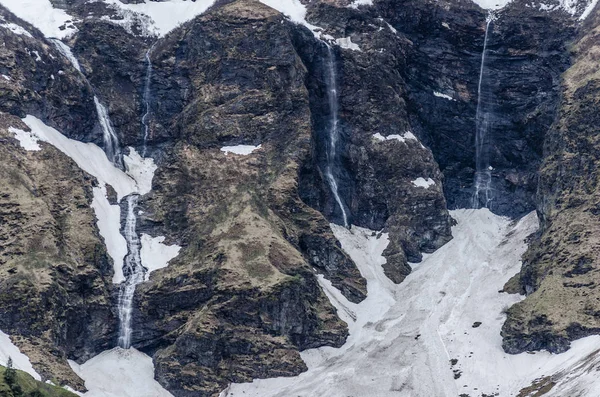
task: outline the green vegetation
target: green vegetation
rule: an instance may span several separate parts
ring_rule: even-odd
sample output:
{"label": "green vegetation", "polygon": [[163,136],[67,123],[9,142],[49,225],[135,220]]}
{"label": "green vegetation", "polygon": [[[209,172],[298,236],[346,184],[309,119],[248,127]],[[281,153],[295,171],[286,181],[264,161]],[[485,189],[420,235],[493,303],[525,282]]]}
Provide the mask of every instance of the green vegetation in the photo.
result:
{"label": "green vegetation", "polygon": [[6,367],[0,366],[0,397],[76,397],[76,395],[62,388],[37,381],[30,375],[22,371],[14,369],[12,365],[12,361],[10,357]]}

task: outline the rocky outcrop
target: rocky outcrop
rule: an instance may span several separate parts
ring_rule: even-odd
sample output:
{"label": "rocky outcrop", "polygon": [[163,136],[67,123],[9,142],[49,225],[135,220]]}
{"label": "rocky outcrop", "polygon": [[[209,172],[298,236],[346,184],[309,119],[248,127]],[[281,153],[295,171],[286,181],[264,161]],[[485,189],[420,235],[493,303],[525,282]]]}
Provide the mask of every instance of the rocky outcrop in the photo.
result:
{"label": "rocky outcrop", "polygon": [[[101,142],[101,134],[97,121],[91,88],[65,57],[61,55],[50,41],[45,40],[37,29],[18,19],[0,5],[0,19],[6,22],[0,25],[0,33],[4,44],[0,50],[0,110],[22,118],[29,114],[36,116],[49,125],[78,140]],[[24,30],[15,33],[4,24],[19,26]]]}
{"label": "rocky outcrop", "polygon": [[[325,165],[330,113],[327,101],[327,77],[329,57],[333,56],[338,79],[340,112],[339,121],[342,139],[338,180],[341,196],[348,206],[352,224],[376,230],[383,229],[390,233],[390,245],[384,254],[387,258],[386,273],[394,282],[401,282],[411,269],[407,262],[420,262],[422,252],[432,252],[451,239],[450,228],[452,221],[448,214],[442,188],[442,176],[431,152],[413,135],[407,107],[408,92],[407,85],[402,73],[407,68],[409,40],[381,19],[352,8],[342,8],[322,2],[313,4],[308,13],[311,22],[324,29],[324,37],[333,37],[342,44],[329,53],[324,44],[313,41],[314,45],[306,45],[309,40],[298,36],[296,46],[310,74],[308,85],[314,129],[315,153],[312,163],[306,165],[301,176],[301,194],[305,202],[324,213],[331,219],[340,222],[338,207],[322,175]],[[424,186],[418,180],[431,181]]]}
{"label": "rocky outcrop", "polygon": [[[323,273],[353,302],[365,298],[365,283],[355,266],[339,247],[324,217],[301,201],[298,192],[298,175],[302,164],[309,160],[311,152],[311,124],[309,96],[305,86],[306,70],[292,43],[291,33],[296,27],[285,21],[282,15],[258,2],[242,0],[222,5],[175,31],[155,46],[151,56],[154,68],[152,109],[153,115],[149,146],[170,142],[154,180],[153,192],[143,200],[142,228],[159,231],[183,247],[181,253],[168,267],[153,274],[149,283],[139,286],[134,324],[134,345],[152,354],[155,362],[157,379],[176,396],[213,396],[232,381],[246,381],[259,377],[295,375],[306,369],[298,350],[326,345],[339,346],[344,342],[348,330],[317,284],[313,268]],[[224,153],[220,147],[241,144],[261,146],[248,156]]]}
{"label": "rocky outcrop", "polygon": [[520,289],[528,298],[509,309],[507,320],[502,329],[504,349],[511,353],[542,349],[557,353],[568,349],[571,341],[600,331],[599,312],[597,286],[600,280],[598,276],[598,246],[596,236],[600,226],[597,215],[599,191],[596,179],[599,158],[597,136],[599,123],[597,112],[600,81],[597,74],[598,30],[600,15],[597,11],[585,21],[578,39],[573,46],[573,64],[563,76],[561,101],[558,119],[548,133],[545,143],[545,157],[540,172],[538,203],[541,225],[540,235],[535,238],[524,258],[523,268],[520,274]]}
{"label": "rocky outcrop", "polygon": [[8,127],[28,129],[18,118],[2,113],[0,117],[0,176],[0,291],[0,329],[13,336],[14,342],[28,355],[37,371],[46,379],[83,389],[83,383],[69,368],[67,358],[83,361],[112,346],[115,338],[116,321],[111,293],[112,268],[102,239],[98,233],[95,217],[91,208],[93,179],[78,168],[75,163],[53,147],[43,144],[45,150],[29,152],[21,148]]}

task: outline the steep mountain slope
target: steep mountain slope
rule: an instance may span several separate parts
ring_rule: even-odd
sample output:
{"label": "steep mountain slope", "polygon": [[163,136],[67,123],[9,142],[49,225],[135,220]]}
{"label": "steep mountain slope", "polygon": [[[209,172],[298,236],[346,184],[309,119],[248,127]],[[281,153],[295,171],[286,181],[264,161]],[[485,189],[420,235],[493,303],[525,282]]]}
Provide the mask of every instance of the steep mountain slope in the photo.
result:
{"label": "steep mountain slope", "polygon": [[[228,384],[282,376],[293,378],[231,387],[228,395],[311,395],[320,394],[442,395],[477,394],[524,395],[557,386],[554,392],[594,390],[581,372],[595,364],[596,338],[578,341],[568,356],[510,356],[501,350],[500,325],[509,306],[502,344],[508,354],[541,349],[564,352],[570,341],[599,331],[594,290],[594,129],[596,30],[599,21],[591,1],[538,3],[516,0],[491,14],[471,1],[338,1],[236,0],[160,1],[0,0],[30,25],[0,6],[0,141],[0,326],[29,358],[41,378],[90,392],[89,396],[217,396]],[[519,283],[514,278],[505,290],[526,292],[527,298],[497,292],[518,269],[525,237],[535,229],[533,214],[515,224],[486,210],[454,212],[458,226],[446,208],[478,207],[518,219],[538,206],[542,228],[525,257]],[[485,173],[487,201],[474,197]],[[126,330],[132,345],[117,338]]]}
{"label": "steep mountain slope", "polygon": [[596,141],[598,122],[595,111],[598,101],[598,80],[596,64],[599,17],[597,10],[586,21],[577,40],[572,47],[574,62],[563,76],[562,95],[559,116],[549,133],[545,145],[546,157],[540,171],[540,186],[538,196],[542,230],[527,253],[519,281],[521,293],[528,295],[526,300],[510,309],[508,319],[503,329],[505,350],[512,352],[537,349],[547,349],[554,352],[561,352],[567,350],[571,340],[598,333],[600,326],[598,315],[597,270],[597,232]]}

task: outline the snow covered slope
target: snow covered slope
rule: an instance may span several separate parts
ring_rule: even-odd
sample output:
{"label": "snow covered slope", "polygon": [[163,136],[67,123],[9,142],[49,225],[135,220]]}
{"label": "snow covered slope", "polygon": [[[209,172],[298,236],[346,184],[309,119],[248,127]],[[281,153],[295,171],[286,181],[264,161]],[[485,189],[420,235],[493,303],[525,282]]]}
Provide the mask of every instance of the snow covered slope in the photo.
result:
{"label": "snow covered slope", "polygon": [[[593,386],[593,375],[588,375],[590,362],[600,359],[593,354],[600,348],[600,337],[590,337],[575,342],[571,350],[561,355],[539,352],[535,354],[507,355],[501,348],[500,330],[504,317],[503,310],[521,297],[498,292],[507,280],[520,269],[520,258],[526,247],[525,238],[537,229],[538,223],[534,212],[514,224],[507,219],[494,215],[486,210],[456,210],[452,214],[459,224],[453,228],[454,239],[415,267],[414,271],[401,285],[394,285],[383,275],[381,254],[387,245],[386,235],[355,227],[351,231],[332,225],[335,234],[344,249],[356,262],[368,283],[369,297],[358,305],[350,304],[325,280],[322,284],[344,320],[349,322],[350,336],[342,349],[324,348],[303,352],[309,371],[297,377],[257,380],[250,384],[233,384],[222,396],[358,396],[455,397],[461,394],[473,396],[488,395],[515,396],[536,379],[558,374],[562,383],[555,387],[557,396],[564,396],[560,390],[576,387],[580,390]],[[579,383],[574,386],[573,377]]]}

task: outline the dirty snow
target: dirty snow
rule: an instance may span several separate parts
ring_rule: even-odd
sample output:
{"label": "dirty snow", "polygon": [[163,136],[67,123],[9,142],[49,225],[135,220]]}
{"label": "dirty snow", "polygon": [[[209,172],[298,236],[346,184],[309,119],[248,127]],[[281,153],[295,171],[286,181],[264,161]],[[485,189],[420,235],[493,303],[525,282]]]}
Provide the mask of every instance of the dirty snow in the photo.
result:
{"label": "dirty snow", "polygon": [[429,178],[425,179],[425,178],[420,177],[412,181],[412,184],[417,187],[421,187],[427,189],[431,186],[435,185],[435,181],[433,179]]}
{"label": "dirty snow", "polygon": [[151,272],[168,266],[170,260],[176,257],[179,253],[181,246],[173,245],[169,246],[162,243],[165,239],[165,236],[152,237],[145,233],[141,235],[141,248],[140,252],[142,264],[147,270],[145,277],[146,281],[148,280]]}
{"label": "dirty snow", "polygon": [[250,154],[256,150],[260,149],[262,145],[255,146],[249,145],[238,145],[236,146],[225,146],[220,149],[220,150],[226,154],[231,153],[241,155],[248,155]]}
{"label": "dirty snow", "polygon": [[33,368],[28,357],[24,354],[20,352],[19,348],[13,344],[8,335],[1,331],[0,332],[0,365],[7,366],[9,356],[13,361],[13,367],[28,373],[37,380],[41,381],[41,377]]}
{"label": "dirty snow", "polygon": [[80,365],[72,361],[68,361],[74,372],[85,381],[85,387],[89,390],[82,396],[89,397],[139,397],[143,396],[154,397],[172,397],[172,394],[165,390],[154,378],[154,367],[151,357],[133,348],[125,350],[118,347],[100,354]]}
{"label": "dirty snow", "polygon": [[579,18],[579,20],[584,20],[589,16],[596,6],[598,2],[598,0],[592,0],[589,4],[585,9]]}
{"label": "dirty snow", "polygon": [[127,244],[125,239],[120,232],[120,209],[119,205],[111,205],[107,198],[106,186],[103,184],[93,189],[93,199],[91,207],[93,208],[97,219],[97,224],[100,234],[104,239],[108,254],[112,258],[114,271],[112,283],[118,284],[125,280],[122,268],[124,258],[127,253]]}
{"label": "dirty snow", "polygon": [[512,1],[510,0],[474,0],[472,1],[481,7],[481,8],[491,10],[498,10],[503,8]]}
{"label": "dirty snow", "polygon": [[[63,38],[69,36],[77,30],[71,23],[67,23],[67,21],[73,21],[73,17],[68,14],[63,10],[53,7],[50,0],[0,0],[0,3],[7,8],[18,17],[34,26],[38,29],[47,37]],[[65,25],[65,29],[61,31],[60,27]]]}
{"label": "dirty snow", "polygon": [[[356,227],[349,230],[332,224],[334,233],[368,282],[368,298],[359,304],[351,304],[321,276],[320,283],[344,320],[349,322],[350,336],[342,349],[320,348],[301,353],[310,370],[296,377],[258,380],[245,384],[233,384],[222,395],[253,397],[314,396],[343,397],[347,396],[408,397],[422,396],[455,397],[462,393],[471,395],[492,394],[511,396],[540,376],[553,374],[565,369],[577,377],[580,387],[590,387],[595,375],[585,372],[586,357],[600,349],[600,336],[594,336],[575,341],[571,350],[561,355],[539,352],[532,354],[508,355],[501,348],[500,329],[505,318],[503,310],[523,298],[498,292],[509,278],[520,270],[520,258],[526,247],[524,239],[538,228],[535,212],[514,223],[485,209],[475,210],[457,210],[450,213],[459,222],[453,229],[454,239],[432,254],[426,256],[401,285],[394,285],[384,275],[381,266],[386,261],[381,255],[387,244],[387,235]],[[460,379],[455,379],[453,370],[461,371]],[[565,381],[564,391],[574,383]],[[450,359],[457,359],[458,363],[452,367]],[[473,328],[474,322],[482,322],[479,327]]]}
{"label": "dirty snow", "polygon": [[345,38],[340,38],[336,39],[336,42],[340,47],[356,51],[361,51],[359,45],[352,42],[351,37],[343,37]]}

